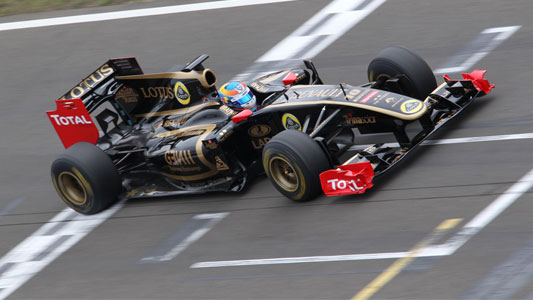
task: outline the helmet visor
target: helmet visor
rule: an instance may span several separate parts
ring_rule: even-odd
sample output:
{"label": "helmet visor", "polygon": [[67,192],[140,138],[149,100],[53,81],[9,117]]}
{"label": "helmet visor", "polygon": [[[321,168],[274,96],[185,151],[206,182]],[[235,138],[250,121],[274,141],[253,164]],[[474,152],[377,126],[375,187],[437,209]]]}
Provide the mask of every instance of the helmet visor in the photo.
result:
{"label": "helmet visor", "polygon": [[253,99],[254,95],[250,92],[237,99],[231,102],[236,103],[237,103],[241,105],[248,103],[249,101]]}

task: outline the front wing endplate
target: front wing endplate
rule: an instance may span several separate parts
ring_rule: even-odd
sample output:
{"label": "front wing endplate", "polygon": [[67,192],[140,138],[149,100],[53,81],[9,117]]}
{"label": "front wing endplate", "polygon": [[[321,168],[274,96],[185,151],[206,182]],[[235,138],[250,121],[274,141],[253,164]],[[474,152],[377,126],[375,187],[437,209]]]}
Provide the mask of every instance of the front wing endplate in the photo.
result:
{"label": "front wing endplate", "polygon": [[328,196],[335,196],[353,194],[361,194],[373,186],[372,179],[374,176],[374,172],[370,162],[363,162],[338,166],[337,169],[328,170],[320,174],[320,179],[323,192]]}

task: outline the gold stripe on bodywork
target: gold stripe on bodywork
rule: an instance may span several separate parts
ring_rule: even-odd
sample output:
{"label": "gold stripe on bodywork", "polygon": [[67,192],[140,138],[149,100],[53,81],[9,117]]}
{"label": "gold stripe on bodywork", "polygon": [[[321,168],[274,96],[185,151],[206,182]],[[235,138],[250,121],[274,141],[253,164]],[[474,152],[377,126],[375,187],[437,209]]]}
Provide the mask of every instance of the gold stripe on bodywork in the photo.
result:
{"label": "gold stripe on bodywork", "polygon": [[[158,134],[153,136],[153,138],[162,138],[180,134],[191,131],[196,130],[204,130],[211,131],[217,126],[214,124],[202,124],[198,125],[188,126],[186,127]],[[204,133],[202,135],[206,133],[204,131]]]}
{"label": "gold stripe on bodywork", "polygon": [[203,152],[202,148],[203,146],[202,142],[207,135],[216,128],[216,124],[203,124],[201,125],[196,125],[199,126],[204,126],[205,130],[206,130],[198,139],[196,145],[196,150],[198,157],[202,163],[213,171],[216,171],[215,174],[219,171],[218,170],[215,165],[214,165],[207,160],[204,155]]}
{"label": "gold stripe on bodywork", "polygon": [[212,163],[208,161],[203,152],[203,146],[202,142],[208,134],[212,132],[216,128],[216,124],[201,124],[187,127],[152,136],[155,138],[168,137],[174,135],[180,134],[186,132],[196,130],[206,130],[198,138],[195,148],[197,156],[202,163],[211,170],[204,173],[193,175],[175,175],[166,173],[162,173],[165,175],[179,180],[190,181],[203,179],[211,176],[217,174],[219,170]]}
{"label": "gold stripe on bodywork", "polygon": [[336,101],[326,100],[321,100],[319,101],[303,101],[292,103],[273,104],[262,109],[262,111],[266,111],[278,108],[291,107],[305,106],[310,105],[335,105],[353,107],[367,110],[391,116],[399,119],[406,120],[415,120],[419,118],[424,115],[427,111],[427,107],[423,104],[422,110],[417,113],[410,115],[404,114],[373,106],[357,103]]}
{"label": "gold stripe on bodywork", "polygon": [[[442,83],[435,89],[429,94],[433,94],[439,91],[445,86],[448,84],[445,82]],[[424,102],[427,103],[428,100],[431,99],[429,95],[427,95],[429,96],[425,98]]]}
{"label": "gold stripe on bodywork", "polygon": [[331,85],[315,84],[311,84],[309,85],[297,85],[291,86],[290,90],[294,89],[298,89],[305,88],[315,87],[323,89],[334,88],[341,90],[339,87],[339,85]]}
{"label": "gold stripe on bodywork", "polygon": [[444,82],[441,84],[430,93],[434,93],[434,92],[439,90],[448,84],[445,82]]}
{"label": "gold stripe on bodywork", "polygon": [[174,115],[176,115],[189,114],[194,113],[204,108],[212,106],[218,106],[221,104],[217,102],[208,102],[202,104],[185,108],[170,110],[140,114],[134,115],[139,118],[144,117],[169,116]]}
{"label": "gold stripe on bodywork", "polygon": [[211,170],[200,174],[192,175],[176,175],[162,172],[163,175],[171,178],[183,181],[192,181],[205,179],[217,174],[218,170],[214,169],[216,170]]}
{"label": "gold stripe on bodywork", "polygon": [[[117,76],[116,79],[119,80],[131,80],[154,79],[177,79],[181,80],[186,79],[195,79],[200,81],[201,85],[206,88],[213,87],[216,82],[216,76],[213,71],[209,69],[206,69],[201,72],[196,71],[184,72],[169,72],[165,73],[145,74],[139,75]],[[206,79],[207,73],[212,73],[215,79],[213,83],[210,84]]]}
{"label": "gold stripe on bodywork", "polygon": [[258,79],[257,81],[264,84],[267,84],[277,79],[278,79],[284,75],[289,74],[287,73],[291,70],[281,70],[283,71],[279,71],[278,74],[272,75],[266,75]]}

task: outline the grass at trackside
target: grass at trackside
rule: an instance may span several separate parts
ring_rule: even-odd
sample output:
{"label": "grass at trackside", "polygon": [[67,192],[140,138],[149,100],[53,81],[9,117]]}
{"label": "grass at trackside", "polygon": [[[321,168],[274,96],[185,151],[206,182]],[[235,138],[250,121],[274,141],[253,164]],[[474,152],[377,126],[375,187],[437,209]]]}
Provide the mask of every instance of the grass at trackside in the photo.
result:
{"label": "grass at trackside", "polygon": [[3,16],[19,14],[48,11],[66,9],[70,9],[101,6],[125,3],[130,2],[147,2],[147,0],[0,0],[0,16]]}

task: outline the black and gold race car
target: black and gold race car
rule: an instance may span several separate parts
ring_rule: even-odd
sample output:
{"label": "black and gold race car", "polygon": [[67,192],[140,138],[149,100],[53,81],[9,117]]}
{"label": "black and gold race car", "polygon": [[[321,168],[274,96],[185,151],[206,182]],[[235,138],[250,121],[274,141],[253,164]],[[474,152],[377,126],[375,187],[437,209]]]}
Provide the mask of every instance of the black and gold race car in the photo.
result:
{"label": "black and gold race car", "polygon": [[[52,179],[59,196],[73,209],[84,214],[93,214],[103,210],[119,199],[217,191],[240,191],[254,176],[266,173],[272,183],[282,194],[295,201],[308,201],[323,192],[327,195],[360,194],[372,186],[372,178],[385,172],[405,157],[408,153],[471,103],[475,98],[489,93],[493,85],[483,78],[485,70],[463,75],[464,80],[452,80],[444,75],[445,82],[438,86],[434,75],[426,62],[410,50],[395,46],[381,51],[368,67],[369,83],[357,86],[346,84],[324,84],[311,61],[303,61],[302,67],[283,70],[247,82],[260,104],[258,111],[235,111],[221,103],[215,85],[217,80],[214,72],[202,66],[208,55],[202,55],[185,65],[177,66],[167,73],[144,74],[135,58],[111,59],[56,101],[57,109],[47,113],[66,149],[52,164]],[[381,142],[362,145],[365,135],[388,132],[396,143]]]}

